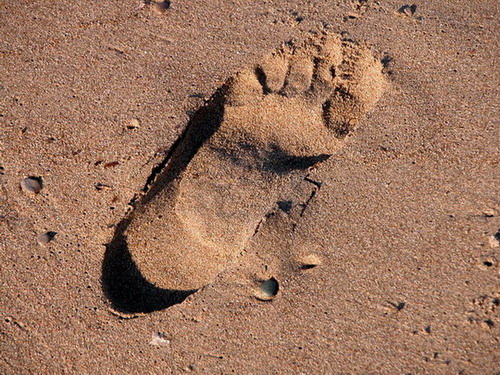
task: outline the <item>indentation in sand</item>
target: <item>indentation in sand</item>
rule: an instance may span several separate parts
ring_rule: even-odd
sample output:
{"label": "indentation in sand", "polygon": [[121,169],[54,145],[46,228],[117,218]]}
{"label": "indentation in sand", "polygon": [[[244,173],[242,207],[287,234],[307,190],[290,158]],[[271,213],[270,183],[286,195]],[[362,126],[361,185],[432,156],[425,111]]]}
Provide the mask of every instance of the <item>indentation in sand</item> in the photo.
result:
{"label": "indentation in sand", "polygon": [[[285,211],[290,208],[290,203],[280,201],[281,193],[291,188],[290,181],[298,175],[303,178],[307,169],[326,159],[341,148],[364,114],[374,107],[385,86],[381,63],[375,59],[367,46],[330,34],[321,34],[296,45],[286,45],[263,58],[261,62],[238,73],[214,96],[207,106],[194,115],[190,127],[176,145],[165,168],[147,184],[149,190],[119,227],[112,246],[116,250],[119,241],[139,273],[151,286],[171,291],[193,291],[211,282],[234,258],[244,247],[267,212],[280,200],[279,207]],[[319,258],[304,262],[304,268],[312,268],[320,263]],[[114,267],[111,259],[105,267]]]}

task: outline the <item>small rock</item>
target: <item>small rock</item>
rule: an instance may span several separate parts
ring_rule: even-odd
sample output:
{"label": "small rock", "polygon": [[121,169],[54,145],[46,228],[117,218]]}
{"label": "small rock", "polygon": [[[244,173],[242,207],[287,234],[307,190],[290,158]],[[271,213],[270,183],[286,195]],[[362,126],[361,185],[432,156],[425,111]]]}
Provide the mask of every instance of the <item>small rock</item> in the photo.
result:
{"label": "small rock", "polygon": [[150,345],[159,346],[167,346],[170,344],[170,340],[167,339],[165,334],[161,332],[155,332],[152,334],[152,338],[150,342],[149,343]]}
{"label": "small rock", "polygon": [[491,218],[496,216],[497,214],[496,210],[489,208],[484,210],[483,209],[482,216],[486,218]]}
{"label": "small rock", "polygon": [[54,238],[57,233],[55,232],[47,232],[43,234],[42,234],[37,237],[37,240],[38,244],[42,245],[46,245],[47,244]]}
{"label": "small rock", "polygon": [[489,319],[488,319],[479,323],[482,328],[485,329],[491,329],[493,328],[495,324],[493,320]]}
{"label": "small rock", "polygon": [[321,265],[322,262],[320,257],[315,254],[310,254],[303,256],[300,260],[300,269],[305,270],[313,268],[319,265]]}
{"label": "small rock", "polygon": [[135,118],[133,118],[128,122],[127,129],[131,129],[130,130],[139,128],[140,127],[140,123],[139,119]]}
{"label": "small rock", "polygon": [[400,13],[407,16],[413,16],[415,13],[417,9],[417,5],[413,4],[411,5],[404,5],[399,8],[398,11]]}
{"label": "small rock", "polygon": [[273,277],[269,279],[264,281],[260,284],[260,287],[256,294],[256,297],[261,300],[270,300],[274,298],[277,294],[279,290],[279,284],[277,280]]}
{"label": "small rock", "polygon": [[395,307],[397,311],[400,311],[404,309],[406,305],[406,303],[405,302],[401,302],[399,303],[395,306]]}
{"label": "small rock", "polygon": [[489,237],[489,243],[490,247],[495,248],[500,246],[500,232],[497,232],[496,234]]}
{"label": "small rock", "polygon": [[105,164],[104,163],[104,168],[108,169],[109,168],[114,167],[120,164],[119,163],[118,161],[111,161],[113,162],[109,162]]}
{"label": "small rock", "polygon": [[152,7],[155,12],[159,14],[163,14],[164,13],[169,9],[171,4],[169,0],[165,0],[163,1],[153,1],[152,3]]}
{"label": "small rock", "polygon": [[489,257],[482,261],[482,266],[488,268],[493,267],[495,264],[496,263],[494,259]]}
{"label": "small rock", "polygon": [[112,188],[110,187],[112,186],[101,183],[97,183],[96,185],[95,183],[95,188],[100,191],[103,190],[108,190]]}
{"label": "small rock", "polygon": [[24,192],[32,193],[36,194],[40,192],[43,188],[42,179],[38,177],[27,177],[21,181],[21,187]]}

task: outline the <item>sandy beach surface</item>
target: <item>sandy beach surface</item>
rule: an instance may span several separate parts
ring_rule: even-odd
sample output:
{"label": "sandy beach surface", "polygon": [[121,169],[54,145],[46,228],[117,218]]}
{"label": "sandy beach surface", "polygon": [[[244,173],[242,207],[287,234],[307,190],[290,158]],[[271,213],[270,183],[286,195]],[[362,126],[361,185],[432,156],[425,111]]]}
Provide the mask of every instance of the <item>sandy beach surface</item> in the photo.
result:
{"label": "sandy beach surface", "polygon": [[[0,1],[0,374],[497,374],[500,369],[500,244],[499,3],[493,0],[420,1],[364,0],[60,1]],[[314,61],[314,70],[336,58],[308,51],[310,40],[327,50],[322,34],[342,39],[344,62],[354,61],[354,76],[344,72],[340,62],[331,78],[351,81],[348,93],[337,87],[323,104],[314,108],[288,98],[304,82],[289,73],[281,91],[273,92],[269,70],[255,76],[265,89],[257,95],[281,96],[269,105],[254,102],[254,91],[237,90],[237,78],[275,51],[302,45],[284,58],[293,67],[292,54]],[[259,130],[247,147],[255,155],[277,139],[281,151],[303,157],[290,168],[254,173],[223,147],[263,112],[279,132]],[[323,122],[336,124],[335,95],[340,96],[357,128],[345,138],[343,125],[335,129],[335,147],[326,151],[306,116],[324,110]],[[161,186],[166,169],[185,163],[178,185]],[[123,252],[118,237],[126,216],[137,210],[130,228],[124,230],[131,252]],[[213,123],[221,126],[203,146],[187,146]],[[315,73],[300,95],[313,100],[319,76]],[[162,196],[148,206],[140,201],[152,189]],[[298,130],[297,144],[279,141]],[[351,39],[364,46],[345,52]],[[222,194],[210,184],[216,180],[225,186]],[[163,211],[179,214],[178,225]],[[193,248],[197,240],[204,245],[197,254]],[[161,245],[153,251],[144,243]],[[161,221],[150,225],[152,215]]]}

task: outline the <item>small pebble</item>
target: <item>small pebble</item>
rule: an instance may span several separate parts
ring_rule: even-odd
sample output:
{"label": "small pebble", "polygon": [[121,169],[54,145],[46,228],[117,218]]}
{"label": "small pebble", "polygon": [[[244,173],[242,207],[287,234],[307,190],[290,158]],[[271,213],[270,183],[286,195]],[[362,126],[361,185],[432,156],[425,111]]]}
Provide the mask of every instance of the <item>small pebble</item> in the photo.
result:
{"label": "small pebble", "polygon": [[398,12],[407,16],[413,16],[415,13],[417,9],[417,5],[413,4],[411,5],[405,5],[401,6],[398,10]]}
{"label": "small pebble", "polygon": [[300,264],[301,262],[300,268],[304,270],[310,269],[315,267],[319,265],[321,265],[322,262],[320,257],[315,254],[309,254],[305,256],[303,256],[300,260]]}
{"label": "small pebble", "polygon": [[489,243],[490,247],[495,248],[500,246],[500,232],[494,235],[489,237]]}
{"label": "small pebble", "polygon": [[167,339],[165,334],[161,332],[154,332],[152,335],[151,341],[149,343],[150,345],[159,346],[167,346],[170,344],[170,340]]}
{"label": "small pebble", "polygon": [[104,168],[107,168],[105,169],[109,168],[114,167],[120,164],[119,163],[118,161],[111,161],[113,162],[109,162],[105,164],[104,163]]}
{"label": "small pebble", "polygon": [[42,234],[37,237],[37,240],[38,244],[42,245],[46,245],[47,244],[54,238],[57,233],[55,232],[47,232],[43,234]]}
{"label": "small pebble", "polygon": [[279,290],[279,284],[277,280],[273,277],[269,279],[262,282],[258,291],[256,295],[257,298],[261,300],[269,300],[275,297],[277,294]]}
{"label": "small pebble", "polygon": [[488,208],[488,209],[483,210],[483,213],[482,213],[485,218],[489,218],[494,217],[497,215],[497,212],[493,209]]}
{"label": "small pebble", "polygon": [[139,119],[135,118],[134,118],[130,120],[127,126],[128,129],[136,129],[140,127],[140,123]]}
{"label": "small pebble", "polygon": [[43,187],[41,178],[33,177],[28,177],[24,179],[23,179],[20,184],[23,191],[30,193],[35,193],[33,194],[39,193],[42,189]]}
{"label": "small pebble", "polygon": [[156,1],[152,3],[152,5],[153,9],[156,13],[161,14],[165,13],[170,7],[170,5],[171,5],[169,0],[164,0],[166,1]]}

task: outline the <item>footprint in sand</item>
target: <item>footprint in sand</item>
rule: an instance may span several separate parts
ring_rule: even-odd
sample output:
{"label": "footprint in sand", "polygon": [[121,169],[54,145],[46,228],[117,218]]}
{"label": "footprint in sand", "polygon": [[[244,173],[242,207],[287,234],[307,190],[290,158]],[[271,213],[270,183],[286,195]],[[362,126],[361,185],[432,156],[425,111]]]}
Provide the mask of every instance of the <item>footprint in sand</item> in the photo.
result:
{"label": "footprint in sand", "polygon": [[[382,93],[385,83],[380,62],[376,60],[366,46],[331,34],[322,34],[297,45],[287,45],[267,56],[257,65],[238,73],[227,85],[220,106],[222,112],[217,129],[197,150],[182,171],[162,186],[152,186],[153,195],[139,203],[128,219],[123,235],[132,259],[143,276],[156,287],[173,290],[195,290],[211,282],[242,250],[263,217],[273,207],[283,191],[291,188],[291,181],[309,167],[329,157],[345,144],[346,138],[363,115],[372,108]],[[197,136],[189,131],[184,139]]]}

